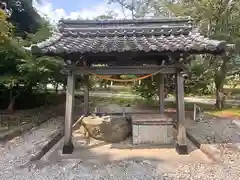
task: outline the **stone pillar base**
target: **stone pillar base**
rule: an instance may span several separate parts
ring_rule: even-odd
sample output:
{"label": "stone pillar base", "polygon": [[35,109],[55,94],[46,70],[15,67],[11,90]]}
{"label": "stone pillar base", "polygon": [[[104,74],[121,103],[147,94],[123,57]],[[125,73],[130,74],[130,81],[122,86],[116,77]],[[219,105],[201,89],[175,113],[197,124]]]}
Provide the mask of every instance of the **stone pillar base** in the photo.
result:
{"label": "stone pillar base", "polygon": [[188,153],[188,149],[187,145],[181,145],[177,144],[176,146],[176,150],[179,154],[183,155],[187,155]]}
{"label": "stone pillar base", "polygon": [[62,154],[72,154],[74,149],[74,146],[72,142],[69,142],[69,144],[64,144],[63,148],[62,149]]}

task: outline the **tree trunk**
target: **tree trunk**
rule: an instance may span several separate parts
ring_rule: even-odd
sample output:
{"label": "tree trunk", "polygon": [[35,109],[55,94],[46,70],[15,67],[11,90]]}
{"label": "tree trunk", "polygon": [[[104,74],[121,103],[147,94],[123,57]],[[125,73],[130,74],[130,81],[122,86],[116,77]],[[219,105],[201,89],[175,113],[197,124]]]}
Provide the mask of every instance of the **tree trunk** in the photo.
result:
{"label": "tree trunk", "polygon": [[223,109],[224,107],[225,100],[225,96],[223,88],[226,77],[226,72],[228,72],[224,69],[226,69],[226,65],[224,62],[223,64],[218,72],[215,73],[214,82],[215,82],[216,92],[216,105],[215,103],[216,109]]}
{"label": "tree trunk", "polygon": [[220,89],[216,89],[216,108],[218,109],[222,109],[222,103],[220,95],[221,94]]}
{"label": "tree trunk", "polygon": [[223,93],[222,90],[224,90],[220,88],[216,88],[216,108],[219,109],[223,109],[224,103]]}
{"label": "tree trunk", "polygon": [[7,110],[11,112],[15,110],[14,109],[15,101],[18,95],[14,96],[12,96],[12,91],[11,93],[8,106]]}
{"label": "tree trunk", "polygon": [[104,87],[106,90],[107,86],[107,82],[104,82]]}
{"label": "tree trunk", "polygon": [[58,94],[58,85],[59,87],[58,82],[55,86],[55,93]]}
{"label": "tree trunk", "polygon": [[15,95],[13,95],[14,89],[18,89],[19,91],[19,86],[17,83],[14,88],[13,84],[11,87],[9,98],[9,102],[7,110],[10,111],[14,111],[15,101],[16,103],[16,98],[22,94],[20,93],[26,92],[24,91],[32,92],[32,86],[30,85],[28,86],[22,91],[17,92]]}

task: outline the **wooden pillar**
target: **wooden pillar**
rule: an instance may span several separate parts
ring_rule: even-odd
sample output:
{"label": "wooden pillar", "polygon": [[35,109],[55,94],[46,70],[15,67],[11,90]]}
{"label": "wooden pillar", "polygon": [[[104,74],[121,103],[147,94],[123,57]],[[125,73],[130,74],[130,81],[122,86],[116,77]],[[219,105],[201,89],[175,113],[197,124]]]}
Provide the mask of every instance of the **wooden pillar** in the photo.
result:
{"label": "wooden pillar", "polygon": [[187,154],[187,144],[185,122],[185,113],[184,96],[184,78],[181,73],[177,73],[176,76],[176,95],[177,113],[177,151],[181,154]]}
{"label": "wooden pillar", "polygon": [[87,115],[89,114],[89,75],[84,75],[84,114]]}
{"label": "wooden pillar", "polygon": [[67,84],[66,97],[66,101],[65,118],[64,141],[64,145],[62,151],[63,154],[71,154],[73,151],[74,147],[72,141],[72,127],[73,119],[74,101],[75,81],[75,75],[71,72],[69,72],[67,79]]}
{"label": "wooden pillar", "polygon": [[164,87],[164,74],[159,74],[159,82],[160,80],[159,89],[159,106],[160,114],[164,114],[164,101],[165,97],[163,96],[165,96]]}

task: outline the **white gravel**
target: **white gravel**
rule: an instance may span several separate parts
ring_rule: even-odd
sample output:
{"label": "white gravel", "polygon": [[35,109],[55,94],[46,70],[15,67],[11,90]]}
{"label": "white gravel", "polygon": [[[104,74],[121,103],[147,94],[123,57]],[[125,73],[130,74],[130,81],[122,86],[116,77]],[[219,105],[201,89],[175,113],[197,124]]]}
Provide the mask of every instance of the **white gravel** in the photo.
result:
{"label": "white gravel", "polygon": [[114,162],[110,164],[97,165],[93,165],[82,163],[78,160],[66,160],[61,162],[52,164],[53,165],[47,165],[43,168],[39,169],[36,168],[32,169],[18,169],[5,171],[1,171],[2,174],[0,174],[1,180],[30,180],[46,180],[44,179],[53,180],[66,180],[64,179],[73,180],[85,180],[83,179],[90,180],[134,180],[132,179],[139,180],[223,180],[228,179],[235,180],[239,180],[240,174],[239,163],[222,165],[193,164],[177,162],[175,163],[161,162],[146,160],[130,160]]}
{"label": "white gravel", "polygon": [[191,132],[206,142],[204,143],[212,143],[210,144],[219,143],[236,143],[240,142],[240,127],[236,124],[234,119],[222,118],[213,117],[209,116],[205,116],[204,119],[189,127],[188,128],[188,132]]}
{"label": "white gravel", "polygon": [[[240,152],[235,149],[224,148],[223,155],[224,163],[218,164],[183,162],[178,161],[174,162],[162,161],[146,159],[144,160],[127,160],[117,161],[106,164],[95,164],[87,162],[83,162],[78,159],[70,159],[57,162],[48,163],[43,161],[39,161],[35,164],[31,164],[27,167],[19,167],[29,161],[31,155],[36,154],[43,145],[51,138],[51,134],[62,126],[63,118],[59,118],[50,120],[31,132],[26,133],[20,137],[14,139],[1,146],[0,155],[0,180],[82,180],[227,180],[225,179],[234,180],[240,180]],[[226,137],[231,137],[229,132]],[[195,131],[200,133],[201,129]],[[204,128],[203,124],[201,127]]]}
{"label": "white gravel", "polygon": [[21,136],[15,138],[10,141],[1,144],[0,147],[0,168],[2,172],[19,166],[24,164],[28,162],[32,156],[39,152],[44,145],[52,138],[51,135],[62,127],[63,120],[62,116],[58,118],[54,118],[44,123],[38,127],[30,131],[25,133]]}
{"label": "white gravel", "polygon": [[227,118],[220,118],[209,116],[205,116],[202,120],[194,124],[189,125],[187,129],[188,132],[193,136],[198,139],[201,139],[202,144],[208,144],[208,145],[216,147],[224,153],[224,148],[229,147],[233,148],[237,151],[240,151],[240,126],[235,122],[240,120],[236,120]]}

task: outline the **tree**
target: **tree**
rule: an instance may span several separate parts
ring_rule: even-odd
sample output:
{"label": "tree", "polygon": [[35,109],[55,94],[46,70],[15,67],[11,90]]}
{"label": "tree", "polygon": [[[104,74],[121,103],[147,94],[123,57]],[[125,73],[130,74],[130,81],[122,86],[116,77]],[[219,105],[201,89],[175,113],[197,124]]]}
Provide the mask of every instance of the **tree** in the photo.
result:
{"label": "tree", "polygon": [[125,9],[127,9],[131,11],[132,13],[132,18],[143,17],[146,15],[149,10],[149,1],[145,0],[110,0],[107,2],[112,3],[118,3],[122,8],[123,13],[125,14],[124,8]]}
{"label": "tree", "polygon": [[[179,1],[175,0],[136,0],[132,1],[124,0],[109,0],[112,2],[118,3],[128,9],[133,11],[134,17],[143,17],[150,12],[155,16],[191,16],[199,28],[201,33],[210,38],[227,41],[227,43],[232,44],[236,44],[238,51],[231,50],[225,54],[221,56],[208,56],[210,55],[201,56],[202,60],[202,70],[204,75],[208,74],[208,87],[213,80],[216,90],[216,108],[222,108],[224,98],[220,98],[223,93],[223,86],[228,76],[237,76],[240,72],[239,62],[239,58],[237,58],[239,52],[240,22],[239,14],[240,6],[240,1],[236,0],[210,0],[212,1],[204,0],[183,0]],[[192,74],[188,76],[192,78],[191,83],[189,78],[186,83],[195,84],[193,79]],[[202,85],[202,81],[199,79],[197,79],[198,84]],[[191,67],[196,69],[196,66]],[[145,11],[141,11],[142,8]],[[190,72],[194,71],[192,69]]]}
{"label": "tree", "polygon": [[[15,33],[14,29],[10,22],[14,19],[10,18],[7,18],[5,11],[4,12],[1,8],[0,13],[0,25],[1,29],[0,40],[0,83],[1,88],[0,97],[2,99],[7,99],[8,103],[8,110],[12,111],[14,108],[15,102],[18,97],[25,93],[33,93],[33,89],[38,90],[45,86],[49,83],[57,84],[61,82],[64,82],[64,78],[60,71],[63,61],[56,58],[48,57],[44,57],[38,58],[33,56],[22,48],[24,46],[28,46],[32,44],[47,39],[51,34],[51,29],[48,23],[44,23],[39,26],[35,33],[31,28],[31,24],[27,25],[30,27],[25,26],[28,32],[20,33]],[[15,24],[22,24],[27,19],[23,19],[26,14],[18,13],[19,16],[23,15],[22,17],[18,17],[18,21],[14,21]],[[17,29],[24,26],[19,26],[15,30],[21,31],[24,29]],[[28,6],[23,6],[25,7],[24,12],[26,10]],[[30,9],[30,14],[32,12]]]}
{"label": "tree", "polygon": [[0,11],[0,23],[1,27],[0,40],[0,60],[1,58],[0,65],[0,76],[1,76],[0,80],[0,84],[1,88],[5,89],[10,90],[9,97],[10,101],[8,108],[11,109],[13,103],[14,105],[15,97],[17,97],[13,95],[12,90],[17,82],[18,82],[22,80],[22,76],[18,73],[17,66],[19,59],[26,57],[24,52],[18,44],[13,40],[12,35],[12,30],[13,26],[8,22],[6,13],[1,8]]}
{"label": "tree", "polygon": [[0,43],[6,43],[6,42],[9,38],[11,35],[12,29],[12,27],[11,22],[10,24],[7,20],[7,16],[8,17],[6,13],[3,9],[0,8]]}
{"label": "tree", "polygon": [[171,12],[170,12],[168,7],[166,6],[166,2],[170,3],[174,3],[178,1],[176,0],[108,0],[109,3],[117,3],[121,6],[123,10],[122,9],[123,13],[125,8],[126,9],[132,12],[132,18],[142,18],[150,15],[151,16],[170,16]]}
{"label": "tree", "polygon": [[105,14],[101,15],[96,18],[98,20],[103,20],[112,19],[116,19],[116,15],[117,17],[116,13],[113,12],[113,11],[109,11]]}
{"label": "tree", "polygon": [[9,19],[12,24],[13,24],[15,28],[15,32],[17,36],[20,36],[24,38],[26,37],[28,33],[36,33],[37,30],[41,27],[44,22],[44,21],[40,16],[35,10],[32,5],[32,0],[5,0],[6,3],[9,10],[11,11],[11,15]]}
{"label": "tree", "polygon": [[[11,39],[8,39],[7,42],[1,44],[0,47],[0,60],[1,58],[0,65],[0,82],[1,86],[5,87],[5,88],[9,93],[9,102],[8,109],[11,110],[14,104],[16,97],[18,97],[20,91],[18,90],[22,90],[22,88],[18,86],[23,83],[25,83],[25,79],[23,75],[18,70],[18,66],[20,63],[21,59],[25,59],[28,58],[27,55],[20,46]],[[18,87],[20,88],[18,89],[16,88]]]}
{"label": "tree", "polygon": [[[184,3],[178,3],[172,4],[168,3],[168,8],[176,15],[189,15],[194,18],[195,21],[203,34],[204,34],[210,38],[224,40],[231,44],[239,44],[240,34],[240,19],[238,13],[240,9],[240,2],[237,0],[213,0],[209,1],[203,0],[195,0],[191,1],[184,1]],[[221,109],[224,103],[223,86],[226,82],[226,77],[234,75],[240,73],[239,67],[238,58],[236,58],[238,52],[231,50],[222,56],[204,56],[205,61],[209,62],[207,71],[212,71],[213,73],[214,81],[216,89],[216,108]]]}

